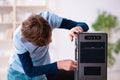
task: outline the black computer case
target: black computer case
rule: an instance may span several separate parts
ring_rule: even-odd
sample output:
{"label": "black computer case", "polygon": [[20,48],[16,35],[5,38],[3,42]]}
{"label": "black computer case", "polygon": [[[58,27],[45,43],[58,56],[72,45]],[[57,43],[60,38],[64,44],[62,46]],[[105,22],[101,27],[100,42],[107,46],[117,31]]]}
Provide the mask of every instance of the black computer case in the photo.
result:
{"label": "black computer case", "polygon": [[107,33],[89,33],[85,32],[87,33],[80,33],[79,32],[78,37],[75,41],[76,48],[75,49],[75,58],[78,62],[78,69],[75,70],[75,74],[74,78],[76,78],[73,80],[107,80]]}

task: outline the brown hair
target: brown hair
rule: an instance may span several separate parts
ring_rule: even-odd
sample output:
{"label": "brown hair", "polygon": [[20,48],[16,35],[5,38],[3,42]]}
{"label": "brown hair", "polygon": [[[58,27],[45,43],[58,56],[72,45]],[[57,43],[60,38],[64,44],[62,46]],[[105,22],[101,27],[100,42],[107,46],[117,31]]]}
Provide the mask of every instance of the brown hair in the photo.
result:
{"label": "brown hair", "polygon": [[36,15],[34,14],[32,15],[22,23],[22,34],[23,38],[27,40],[33,44],[33,45],[40,46],[44,46],[49,44],[50,42],[52,32],[51,34],[51,28],[49,24],[44,18],[39,15]]}

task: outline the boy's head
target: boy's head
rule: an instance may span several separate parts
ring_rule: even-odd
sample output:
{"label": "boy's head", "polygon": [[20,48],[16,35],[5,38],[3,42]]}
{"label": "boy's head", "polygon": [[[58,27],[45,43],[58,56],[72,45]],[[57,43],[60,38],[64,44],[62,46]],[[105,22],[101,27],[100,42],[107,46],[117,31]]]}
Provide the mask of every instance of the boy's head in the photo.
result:
{"label": "boy's head", "polygon": [[36,14],[32,15],[22,23],[22,34],[23,38],[27,40],[33,44],[34,45],[39,46],[43,46],[48,45],[51,41],[51,37],[52,33],[51,28],[49,24],[44,18],[39,15],[34,15]]}

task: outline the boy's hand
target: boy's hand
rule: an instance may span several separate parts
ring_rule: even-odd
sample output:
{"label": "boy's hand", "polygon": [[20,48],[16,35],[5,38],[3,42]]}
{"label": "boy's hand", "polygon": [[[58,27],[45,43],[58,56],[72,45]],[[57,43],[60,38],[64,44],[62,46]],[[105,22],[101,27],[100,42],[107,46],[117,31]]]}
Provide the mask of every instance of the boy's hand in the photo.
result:
{"label": "boy's hand", "polygon": [[58,69],[62,69],[68,71],[75,70],[77,67],[77,62],[72,60],[62,60],[57,62]]}
{"label": "boy's hand", "polygon": [[70,34],[69,34],[71,42],[72,40],[73,42],[73,38],[77,38],[77,33],[83,32],[83,31],[82,27],[78,26],[76,27],[75,27],[70,30]]}

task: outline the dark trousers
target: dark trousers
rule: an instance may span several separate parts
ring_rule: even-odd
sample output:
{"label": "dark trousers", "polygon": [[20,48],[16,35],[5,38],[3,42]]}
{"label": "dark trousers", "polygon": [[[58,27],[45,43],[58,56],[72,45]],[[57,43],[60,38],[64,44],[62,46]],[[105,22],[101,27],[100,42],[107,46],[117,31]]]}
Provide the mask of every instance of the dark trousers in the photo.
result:
{"label": "dark trousers", "polygon": [[68,71],[60,70],[58,73],[54,74],[47,74],[46,76],[48,80],[74,80],[74,71]]}

